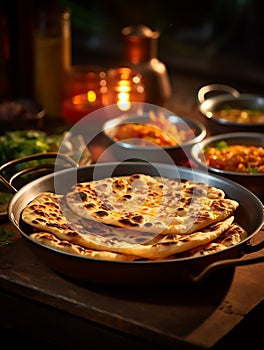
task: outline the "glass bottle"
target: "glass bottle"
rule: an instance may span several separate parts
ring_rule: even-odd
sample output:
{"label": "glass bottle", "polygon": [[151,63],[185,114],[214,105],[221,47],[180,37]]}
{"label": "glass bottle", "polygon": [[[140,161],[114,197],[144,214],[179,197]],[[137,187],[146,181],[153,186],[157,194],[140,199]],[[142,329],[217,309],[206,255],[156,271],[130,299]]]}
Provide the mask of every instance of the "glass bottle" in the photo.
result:
{"label": "glass bottle", "polygon": [[[38,20],[35,27],[34,36],[34,92],[35,98],[45,109],[48,117],[57,118],[61,118],[61,107],[63,95],[63,83],[66,72],[70,69],[71,65],[71,14],[69,9],[62,10],[54,5],[40,9]],[[55,2],[47,3],[45,4],[55,4]]]}
{"label": "glass bottle", "polygon": [[157,43],[160,33],[156,31],[153,31],[145,25],[136,25],[134,26],[128,26],[123,28],[122,32],[124,40],[124,53],[127,64],[142,74],[145,87],[145,102],[162,106],[166,106],[167,102],[171,95],[171,87],[167,70],[166,65],[157,58]]}

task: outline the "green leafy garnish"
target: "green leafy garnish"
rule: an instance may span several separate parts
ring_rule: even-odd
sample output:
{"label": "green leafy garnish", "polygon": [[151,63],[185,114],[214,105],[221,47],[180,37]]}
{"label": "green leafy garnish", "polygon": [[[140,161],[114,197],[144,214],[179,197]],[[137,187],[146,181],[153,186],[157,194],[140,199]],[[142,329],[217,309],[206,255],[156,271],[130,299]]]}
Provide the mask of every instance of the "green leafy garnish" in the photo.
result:
{"label": "green leafy garnish", "polygon": [[[21,158],[26,156],[35,154],[40,153],[53,152],[58,150],[60,143],[63,139],[63,135],[47,135],[45,132],[36,130],[18,130],[14,131],[8,131],[0,136],[0,164],[3,164],[11,160]],[[25,168],[33,167],[39,164],[46,164],[46,160],[34,160],[21,164],[17,164],[14,168],[15,172]]]}
{"label": "green leafy garnish", "polygon": [[14,242],[14,240],[13,240],[15,236],[14,232],[10,231],[6,229],[2,226],[0,226],[0,247],[3,247],[9,244],[15,243]]}
{"label": "green leafy garnish", "polygon": [[219,141],[216,145],[216,148],[219,149],[227,149],[228,147],[228,145],[226,141],[222,140],[223,141]]}
{"label": "green leafy garnish", "polygon": [[228,110],[226,111],[231,110],[234,108],[232,106],[228,105],[222,105],[224,106],[220,109],[219,110],[219,111],[224,110]]}
{"label": "green leafy garnish", "polygon": [[62,138],[62,136],[56,136],[56,138],[51,136],[48,137],[46,133],[41,131],[33,130],[18,130],[16,131],[8,131],[0,136],[0,163],[2,164],[10,160],[15,159],[29,155],[39,153],[48,152],[54,150],[55,146]]}
{"label": "green leafy garnish", "polygon": [[256,167],[251,167],[249,164],[247,168],[249,172],[249,173],[254,174],[255,174],[259,173],[259,169]]}

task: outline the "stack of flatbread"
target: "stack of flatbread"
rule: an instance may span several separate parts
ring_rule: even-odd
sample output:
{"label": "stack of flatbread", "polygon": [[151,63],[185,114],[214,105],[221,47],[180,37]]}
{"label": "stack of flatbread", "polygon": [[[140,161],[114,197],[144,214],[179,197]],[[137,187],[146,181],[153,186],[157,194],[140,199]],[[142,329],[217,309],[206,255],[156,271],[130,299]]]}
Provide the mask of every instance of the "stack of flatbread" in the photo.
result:
{"label": "stack of flatbread", "polygon": [[142,174],[134,174],[130,176],[111,177],[75,184],[67,194],[57,194],[50,192],[41,193],[25,207],[22,213],[23,221],[33,227],[33,232],[29,236],[42,244],[64,252],[90,258],[125,261],[173,259],[211,254],[238,243],[246,237],[247,233],[234,219],[234,213],[239,205],[237,201],[227,198],[222,190],[212,186],[194,181],[159,177]]}

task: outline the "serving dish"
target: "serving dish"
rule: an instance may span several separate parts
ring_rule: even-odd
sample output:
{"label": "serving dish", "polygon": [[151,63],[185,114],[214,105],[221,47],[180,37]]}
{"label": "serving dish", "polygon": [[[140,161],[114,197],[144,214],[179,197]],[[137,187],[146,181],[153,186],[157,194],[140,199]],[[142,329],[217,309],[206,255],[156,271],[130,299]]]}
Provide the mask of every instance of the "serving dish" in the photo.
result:
{"label": "serving dish", "polygon": [[[145,113],[141,115],[122,116],[108,120],[103,125],[103,133],[109,143],[111,152],[115,155],[116,160],[138,160],[150,162],[158,162],[175,164],[180,165],[184,165],[189,159],[189,153],[192,145],[197,143],[204,139],[206,135],[206,129],[204,125],[199,122],[191,120],[187,118],[171,114],[166,115],[162,115],[160,120],[156,115],[154,122],[150,113]],[[155,126],[160,132],[166,132],[167,136],[170,135],[180,137],[180,141],[176,145],[160,146],[151,141],[146,141],[144,145],[142,143],[142,137],[136,137],[132,134],[121,140],[116,140],[115,136],[120,126],[124,126],[132,123],[144,127],[147,125]],[[172,133],[174,129],[174,134]]]}
{"label": "serving dish", "polygon": [[[27,184],[18,190],[9,203],[8,212],[10,221],[20,232],[22,237],[36,255],[40,259],[56,272],[78,281],[83,281],[94,284],[121,286],[137,286],[160,285],[199,282],[199,276],[207,276],[216,269],[226,266],[232,266],[262,262],[264,258],[239,259],[244,255],[257,248],[250,244],[251,239],[261,228],[264,220],[262,203],[254,194],[245,188],[231,181],[219,176],[205,173],[201,171],[173,165],[157,163],[133,162],[115,163],[102,163],[67,169],[46,175]],[[188,179],[203,182],[222,189],[229,197],[239,201],[239,206],[235,214],[235,220],[247,230],[248,236],[239,243],[222,251],[204,256],[166,260],[144,261],[112,261],[88,258],[58,251],[32,240],[29,235],[32,231],[21,219],[21,214],[26,205],[40,193],[48,191],[65,194],[75,182],[83,182],[103,178],[107,176],[116,176],[131,175],[135,173],[142,173],[154,176],[164,176],[172,178]]]}
{"label": "serving dish", "polygon": [[198,91],[197,96],[199,103],[199,110],[204,117],[210,134],[213,135],[230,132],[264,132],[264,96],[260,96],[255,94],[243,93],[239,93],[239,91],[227,85],[221,84],[211,84],[201,87]]}
{"label": "serving dish", "polygon": [[193,160],[198,166],[201,170],[208,171],[213,174],[220,175],[224,177],[234,181],[247,188],[262,199],[264,199],[264,173],[244,173],[236,171],[229,171],[220,169],[207,165],[204,151],[211,146],[217,147],[219,143],[224,141],[228,145],[241,145],[254,146],[264,148],[264,133],[241,133],[229,133],[217,135],[212,136],[205,139],[198,144],[193,146],[191,152],[191,156]]}

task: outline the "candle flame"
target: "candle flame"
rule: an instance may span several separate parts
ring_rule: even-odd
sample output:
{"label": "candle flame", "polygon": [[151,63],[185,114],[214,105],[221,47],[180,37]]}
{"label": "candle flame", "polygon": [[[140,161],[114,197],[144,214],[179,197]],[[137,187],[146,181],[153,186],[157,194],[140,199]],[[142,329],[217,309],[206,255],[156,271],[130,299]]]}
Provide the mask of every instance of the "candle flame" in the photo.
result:
{"label": "candle flame", "polygon": [[130,99],[130,94],[131,88],[130,83],[129,81],[121,80],[117,89],[115,90],[119,91],[117,95],[117,104],[119,109],[123,111],[125,111],[129,110],[131,106]]}
{"label": "candle flame", "polygon": [[87,100],[92,103],[93,102],[97,101],[96,100],[96,93],[93,91],[91,90],[87,92]]}
{"label": "candle flame", "polygon": [[128,68],[122,67],[110,70],[108,76],[108,103],[116,103],[118,108],[122,111],[128,111],[132,106],[132,102],[139,102],[144,101],[145,97],[145,92],[144,87],[142,84],[141,75]]}
{"label": "candle flame", "polygon": [[92,103],[96,102],[97,96],[95,92],[96,91],[90,90],[87,93],[79,94],[72,97],[72,103],[77,106],[78,105],[84,105],[88,103]]}

